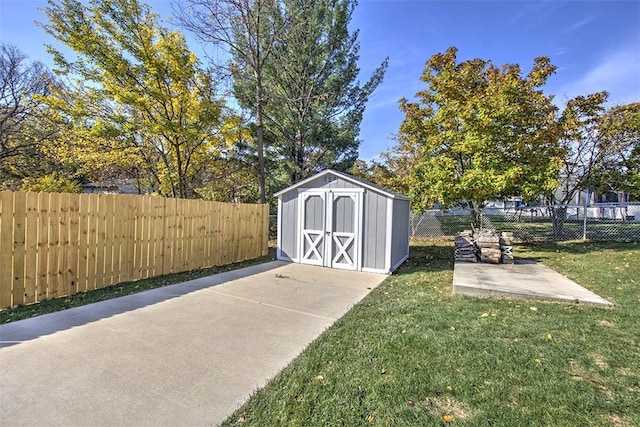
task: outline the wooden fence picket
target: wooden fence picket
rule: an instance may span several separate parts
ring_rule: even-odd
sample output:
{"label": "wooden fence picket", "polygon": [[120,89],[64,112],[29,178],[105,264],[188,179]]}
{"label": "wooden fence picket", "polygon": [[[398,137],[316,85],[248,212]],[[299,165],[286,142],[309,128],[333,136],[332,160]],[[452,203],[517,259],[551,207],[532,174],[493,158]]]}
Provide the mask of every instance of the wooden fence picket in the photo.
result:
{"label": "wooden fence picket", "polygon": [[22,304],[28,304],[37,302],[37,273],[38,251],[38,193],[31,193],[26,193],[26,214],[25,237],[24,270],[24,294]]}
{"label": "wooden fence picket", "polygon": [[38,249],[36,273],[37,283],[37,292],[36,299],[38,302],[47,298],[48,286],[48,257],[49,248],[48,246],[49,238],[48,234],[50,217],[49,219],[49,193],[38,193],[38,243],[37,241]]}
{"label": "wooden fence picket", "polygon": [[94,194],[88,196],[86,207],[87,211],[87,257],[86,280],[86,290],[95,290],[96,288],[97,261],[98,253],[98,246],[97,242],[98,236],[98,196]]}
{"label": "wooden fence picket", "polygon": [[7,307],[12,305],[13,249],[13,192],[9,191],[2,191],[0,194],[0,278],[2,281],[0,284],[0,307]]}
{"label": "wooden fence picket", "polygon": [[117,204],[119,211],[123,215],[122,219],[115,228],[119,238],[120,254],[120,259],[117,283],[132,280],[133,276],[132,269],[133,246],[135,241],[133,229],[135,225],[132,213],[132,207],[130,203],[131,197],[126,195],[118,195],[116,199],[119,199]]}
{"label": "wooden fence picket", "polygon": [[68,255],[68,261],[65,267],[64,279],[69,293],[75,293],[83,290],[79,284],[79,274],[78,274],[80,258],[80,246],[79,242],[80,236],[80,208],[79,203],[80,195],[76,194],[69,194],[68,201],[69,205],[68,210],[68,243],[67,247]]}
{"label": "wooden fence picket", "polygon": [[55,298],[64,295],[61,290],[62,286],[58,272],[58,260],[60,253],[60,238],[59,234],[60,208],[60,194],[56,193],[51,193],[49,200],[49,207],[48,242],[48,266],[47,283],[48,289],[47,294],[47,298]]}
{"label": "wooden fence picket", "polygon": [[16,193],[14,196],[14,214],[13,247],[12,251],[13,255],[13,270],[12,301],[14,305],[24,303],[25,286],[24,281],[25,248],[26,228],[26,193]]}
{"label": "wooden fence picket", "polygon": [[108,194],[103,197],[104,206],[101,206],[101,210],[104,215],[105,227],[104,235],[105,237],[103,242],[105,255],[104,260],[104,279],[101,286],[104,287],[114,284],[113,275],[116,274],[119,266],[116,261],[116,260],[119,255],[119,247],[117,247],[114,230],[115,217],[116,213],[115,208],[115,195]]}
{"label": "wooden fence picket", "polygon": [[211,211],[210,225],[211,231],[209,241],[210,249],[212,252],[211,258],[215,265],[222,265],[223,262],[221,252],[223,241],[223,235],[221,227],[222,221],[223,221],[221,207],[222,204],[218,202],[212,202],[213,204]]}
{"label": "wooden fence picket", "polygon": [[107,213],[106,208],[106,195],[98,194],[96,197],[97,200],[95,208],[96,219],[96,260],[95,283],[94,289],[98,289],[104,286],[107,281],[105,272],[106,266],[106,255],[107,225],[106,217]]}
{"label": "wooden fence picket", "polygon": [[150,200],[152,208],[152,220],[150,236],[152,240],[152,245],[153,251],[150,257],[149,275],[150,277],[164,274],[164,223],[165,199],[153,198]]}

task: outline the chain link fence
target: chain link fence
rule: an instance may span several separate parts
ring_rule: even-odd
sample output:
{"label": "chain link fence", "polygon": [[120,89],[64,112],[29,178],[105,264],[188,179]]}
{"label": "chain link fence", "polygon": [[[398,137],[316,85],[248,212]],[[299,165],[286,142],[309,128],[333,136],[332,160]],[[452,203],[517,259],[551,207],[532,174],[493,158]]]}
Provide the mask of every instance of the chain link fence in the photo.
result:
{"label": "chain link fence", "polygon": [[[524,207],[514,208],[490,207],[483,209],[482,229],[494,229],[498,231],[512,231],[516,242],[554,241],[577,240],[581,239],[619,241],[640,241],[640,203],[627,203],[623,204],[602,204],[587,206]],[[470,214],[468,210],[454,209],[450,210],[430,210],[420,215],[410,214],[410,237],[416,239],[454,237],[458,232],[471,229]],[[269,239],[275,239],[277,234],[277,215],[269,215]]]}
{"label": "chain link fence", "polygon": [[[617,203],[585,206],[521,207],[513,207],[509,208],[490,206],[483,210],[482,221],[482,228],[513,232],[515,242],[554,241],[577,240],[640,241],[640,203]],[[470,212],[461,208],[451,210],[430,210],[421,215],[410,215],[410,235],[414,239],[452,237],[458,232],[471,229]]]}

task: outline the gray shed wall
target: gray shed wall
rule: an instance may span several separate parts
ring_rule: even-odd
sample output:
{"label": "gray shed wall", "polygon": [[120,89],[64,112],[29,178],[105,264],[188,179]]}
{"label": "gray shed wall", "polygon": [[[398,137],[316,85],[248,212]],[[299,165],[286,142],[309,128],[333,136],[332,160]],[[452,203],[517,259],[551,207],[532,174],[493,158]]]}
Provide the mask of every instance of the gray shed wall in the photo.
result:
{"label": "gray shed wall", "polygon": [[409,244],[409,226],[410,204],[408,200],[395,199],[393,205],[392,240],[391,269],[396,266],[408,256]]}
{"label": "gray shed wall", "polygon": [[363,268],[380,269],[385,269],[386,228],[387,220],[387,197],[367,190],[364,195],[363,232],[362,250],[363,254],[362,264]]}
{"label": "gray shed wall", "polygon": [[349,182],[342,179],[339,177],[326,175],[313,180],[304,185],[304,188],[362,188],[350,182]]}
{"label": "gray shed wall", "polygon": [[282,256],[291,259],[297,258],[298,234],[298,195],[296,190],[282,195],[281,217],[279,219],[278,228],[281,234],[281,244],[280,248]]}

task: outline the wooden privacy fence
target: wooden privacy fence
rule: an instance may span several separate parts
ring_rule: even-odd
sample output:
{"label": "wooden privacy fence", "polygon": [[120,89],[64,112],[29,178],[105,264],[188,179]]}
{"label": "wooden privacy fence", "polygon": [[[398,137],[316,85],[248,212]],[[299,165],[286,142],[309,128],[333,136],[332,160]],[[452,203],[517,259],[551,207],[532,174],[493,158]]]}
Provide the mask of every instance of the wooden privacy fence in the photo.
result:
{"label": "wooden privacy fence", "polygon": [[144,278],[226,264],[266,255],[268,244],[268,205],[234,204],[196,200],[173,199],[126,195],[35,193],[3,191],[0,195],[0,308],[30,303]]}

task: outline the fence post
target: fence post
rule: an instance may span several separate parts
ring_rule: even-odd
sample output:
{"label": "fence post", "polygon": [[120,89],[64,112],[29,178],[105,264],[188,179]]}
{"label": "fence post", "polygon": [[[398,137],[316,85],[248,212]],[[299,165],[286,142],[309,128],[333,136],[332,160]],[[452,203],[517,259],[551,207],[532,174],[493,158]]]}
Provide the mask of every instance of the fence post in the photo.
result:
{"label": "fence post", "polygon": [[583,240],[587,240],[587,209],[589,197],[589,189],[587,189],[586,192],[584,209],[583,228]]}

